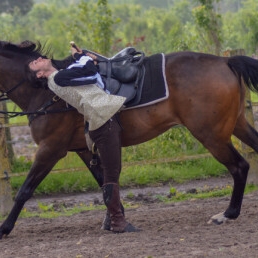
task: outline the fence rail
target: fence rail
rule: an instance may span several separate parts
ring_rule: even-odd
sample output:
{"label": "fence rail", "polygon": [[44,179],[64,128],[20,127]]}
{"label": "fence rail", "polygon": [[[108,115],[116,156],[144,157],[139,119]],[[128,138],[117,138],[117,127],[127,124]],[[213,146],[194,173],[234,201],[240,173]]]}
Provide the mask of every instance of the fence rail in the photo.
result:
{"label": "fence rail", "polygon": [[[132,166],[140,166],[157,164],[168,163],[181,162],[185,161],[194,160],[212,157],[213,156],[209,153],[203,153],[205,154],[190,155],[186,155],[173,158],[163,158],[147,160],[131,162],[124,162],[123,167],[124,168],[126,168]],[[69,168],[61,169],[53,169],[50,174],[60,174],[70,172],[74,172],[81,171],[87,169],[86,166],[80,167]],[[7,179],[13,177],[27,176],[28,172],[20,172],[18,173],[5,173],[5,175],[0,177],[0,179]]]}

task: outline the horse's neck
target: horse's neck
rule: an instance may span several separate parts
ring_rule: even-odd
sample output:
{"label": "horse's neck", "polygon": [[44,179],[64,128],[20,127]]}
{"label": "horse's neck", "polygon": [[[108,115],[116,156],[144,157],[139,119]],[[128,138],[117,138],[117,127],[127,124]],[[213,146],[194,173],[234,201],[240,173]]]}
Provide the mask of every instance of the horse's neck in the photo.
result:
{"label": "horse's neck", "polygon": [[40,108],[42,104],[50,99],[52,94],[51,94],[50,90],[42,89],[40,88],[24,87],[11,94],[10,95],[10,99],[16,104],[24,111],[35,111]]}

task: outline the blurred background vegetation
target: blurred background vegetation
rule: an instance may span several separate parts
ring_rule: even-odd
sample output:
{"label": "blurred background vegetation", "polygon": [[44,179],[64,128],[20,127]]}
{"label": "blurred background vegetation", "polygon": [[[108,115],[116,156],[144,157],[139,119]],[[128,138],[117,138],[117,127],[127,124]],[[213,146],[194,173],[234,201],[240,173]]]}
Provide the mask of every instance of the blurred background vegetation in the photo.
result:
{"label": "blurred background vegetation", "polygon": [[160,52],[166,53],[175,51],[190,50],[219,54],[228,49],[243,48],[249,56],[257,53],[258,41],[258,0],[252,0],[136,0],[93,0],[25,0],[21,1],[11,0],[0,1],[0,20],[1,24],[0,39],[14,42],[18,42],[28,39],[34,41],[39,40],[52,46],[55,58],[62,58],[68,55],[69,43],[72,39],[85,48],[97,51],[104,55],[110,56],[128,45],[132,45],[149,54]]}

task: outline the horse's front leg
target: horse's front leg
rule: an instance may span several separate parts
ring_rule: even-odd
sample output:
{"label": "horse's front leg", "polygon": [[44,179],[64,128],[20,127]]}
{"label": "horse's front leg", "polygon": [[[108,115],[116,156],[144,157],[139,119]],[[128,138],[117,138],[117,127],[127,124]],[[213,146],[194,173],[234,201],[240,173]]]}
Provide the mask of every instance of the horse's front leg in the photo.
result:
{"label": "horse's front leg", "polygon": [[15,198],[14,205],[12,209],[7,218],[0,227],[0,240],[4,236],[10,234],[10,233],[14,227],[16,221],[25,203],[32,195],[37,186],[38,186],[51,170],[58,160],[65,156],[66,152],[61,153],[59,152],[49,152],[49,150],[45,150],[39,148],[34,162],[25,181],[21,187]]}

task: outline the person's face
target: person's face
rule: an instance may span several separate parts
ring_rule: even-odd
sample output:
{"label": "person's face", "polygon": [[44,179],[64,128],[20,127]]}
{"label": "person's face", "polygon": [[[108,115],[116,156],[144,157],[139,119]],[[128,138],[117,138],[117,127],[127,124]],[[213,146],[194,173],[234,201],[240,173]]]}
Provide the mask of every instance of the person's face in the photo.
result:
{"label": "person's face", "polygon": [[39,58],[30,62],[29,65],[30,70],[31,70],[37,73],[36,74],[37,78],[43,78],[45,74],[46,70],[47,72],[49,68],[52,64],[50,59],[46,59],[46,58],[39,57]]}

